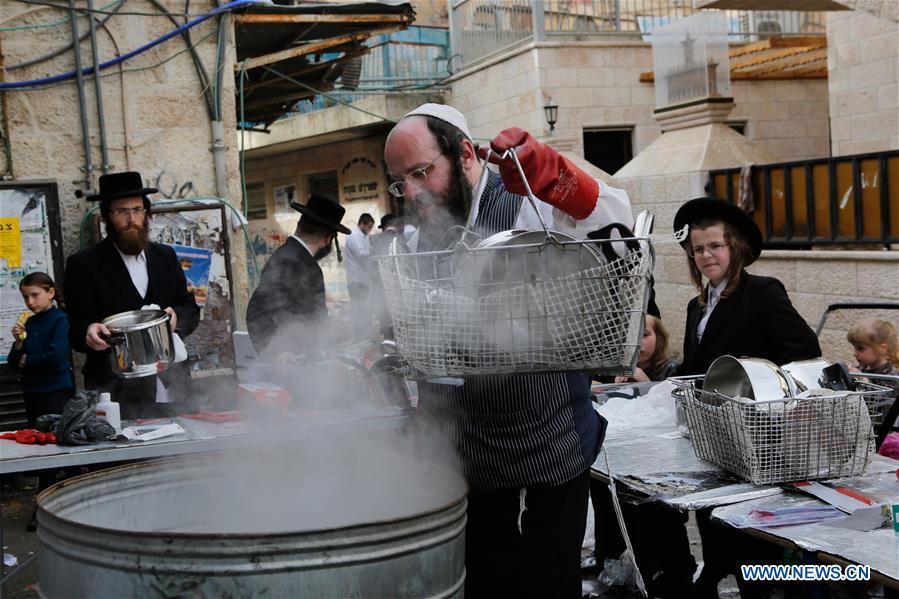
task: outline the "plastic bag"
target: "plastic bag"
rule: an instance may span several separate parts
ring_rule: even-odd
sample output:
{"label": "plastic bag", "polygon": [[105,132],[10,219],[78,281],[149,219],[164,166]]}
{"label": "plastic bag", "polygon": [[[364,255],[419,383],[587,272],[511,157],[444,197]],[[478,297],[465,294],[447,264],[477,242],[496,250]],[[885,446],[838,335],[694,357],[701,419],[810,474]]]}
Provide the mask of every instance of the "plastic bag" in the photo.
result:
{"label": "plastic bag", "polygon": [[95,407],[99,399],[99,392],[94,390],[80,391],[67,402],[62,414],[50,414],[41,416],[36,420],[35,429],[44,432],[53,432],[57,438],[57,443],[61,445],[87,445],[101,442],[116,435],[115,429],[105,420],[95,415]]}
{"label": "plastic bag", "polygon": [[673,384],[666,380],[652,386],[643,394],[630,399],[619,396],[610,396],[606,402],[596,409],[609,421],[610,426],[625,428],[630,427],[652,427],[677,426],[677,421],[675,400],[672,396]]}

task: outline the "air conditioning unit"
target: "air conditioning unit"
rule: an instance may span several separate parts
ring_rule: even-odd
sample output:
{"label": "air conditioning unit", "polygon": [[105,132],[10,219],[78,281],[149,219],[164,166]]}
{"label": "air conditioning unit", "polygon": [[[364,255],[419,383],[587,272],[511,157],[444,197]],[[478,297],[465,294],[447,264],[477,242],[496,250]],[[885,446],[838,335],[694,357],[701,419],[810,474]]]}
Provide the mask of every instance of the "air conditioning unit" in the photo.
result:
{"label": "air conditioning unit", "polygon": [[763,40],[769,37],[787,34],[802,33],[802,25],[803,13],[796,11],[747,11],[744,16],[740,18],[741,29],[753,41]]}

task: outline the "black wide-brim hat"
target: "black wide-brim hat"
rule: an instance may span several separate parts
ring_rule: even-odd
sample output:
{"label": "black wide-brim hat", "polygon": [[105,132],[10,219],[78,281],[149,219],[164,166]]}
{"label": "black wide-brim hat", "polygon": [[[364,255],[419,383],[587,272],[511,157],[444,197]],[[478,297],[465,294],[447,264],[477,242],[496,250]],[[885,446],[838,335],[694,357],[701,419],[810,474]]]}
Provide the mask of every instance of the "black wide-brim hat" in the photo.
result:
{"label": "black wide-brim hat", "polygon": [[346,211],[340,204],[324,196],[311,195],[307,203],[303,205],[296,202],[291,202],[289,206],[302,214],[304,219],[307,218],[319,225],[335,231],[349,235],[352,231],[340,223]]}
{"label": "black wide-brim hat", "polygon": [[157,188],[144,187],[142,178],[139,172],[122,172],[103,175],[99,178],[99,193],[87,197],[87,201],[108,201],[130,197],[141,197],[158,192]]}
{"label": "black wide-brim hat", "polygon": [[391,225],[399,220],[399,216],[394,213],[387,213],[381,217],[380,223],[378,228],[382,230],[386,227]]}
{"label": "black wide-brim hat", "polygon": [[[690,200],[682,205],[678,210],[674,219],[674,228],[675,234],[686,225],[691,225],[706,220],[718,220],[729,223],[739,231],[748,243],[752,253],[752,261],[756,260],[761,253],[763,240],[761,231],[753,219],[738,206],[730,202],[715,198],[702,197]],[[689,237],[680,244],[685,248],[689,242]]]}

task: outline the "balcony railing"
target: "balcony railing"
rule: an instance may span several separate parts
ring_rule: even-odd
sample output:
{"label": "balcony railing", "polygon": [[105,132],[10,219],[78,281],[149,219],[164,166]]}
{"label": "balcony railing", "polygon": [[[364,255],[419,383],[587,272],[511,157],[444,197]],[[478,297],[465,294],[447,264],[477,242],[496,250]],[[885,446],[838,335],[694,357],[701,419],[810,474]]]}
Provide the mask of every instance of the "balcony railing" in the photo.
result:
{"label": "balcony railing", "polygon": [[[627,36],[649,42],[652,29],[695,13],[691,0],[453,0],[450,13],[453,55],[461,54],[461,64],[466,65],[526,41],[565,37],[581,39],[585,36]],[[756,41],[772,35],[823,35],[825,31],[825,13],[794,11],[730,11],[725,11],[729,25],[729,35],[733,42]]]}
{"label": "balcony railing", "polygon": [[[749,181],[755,209],[751,214],[763,232],[766,248],[804,248],[815,246],[870,244],[888,246],[899,242],[899,149],[886,152],[753,166]],[[741,168],[714,171],[710,172],[709,191],[717,196],[739,204],[746,202],[742,194]]]}
{"label": "balcony railing", "polygon": [[[375,37],[367,41],[370,51],[361,58],[361,71],[357,82],[346,88],[347,69],[344,73],[344,81],[338,81],[338,88],[328,93],[345,102],[353,102],[372,94],[428,88],[436,86],[449,75],[448,67],[449,49],[449,31],[445,28],[413,26],[405,30]],[[312,112],[333,106],[338,103],[319,94],[312,99],[301,101],[291,114]]]}

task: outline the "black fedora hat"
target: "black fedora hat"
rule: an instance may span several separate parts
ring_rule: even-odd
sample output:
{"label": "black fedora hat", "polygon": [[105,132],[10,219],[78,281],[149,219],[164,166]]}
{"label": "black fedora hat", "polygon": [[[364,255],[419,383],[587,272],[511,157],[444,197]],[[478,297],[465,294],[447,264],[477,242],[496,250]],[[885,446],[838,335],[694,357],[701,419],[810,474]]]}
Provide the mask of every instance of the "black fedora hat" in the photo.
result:
{"label": "black fedora hat", "polygon": [[132,171],[102,175],[99,179],[99,193],[85,198],[89,201],[98,201],[105,200],[109,201],[128,197],[145,196],[153,193],[157,193],[158,189],[144,187],[140,173]]}
{"label": "black fedora hat", "polygon": [[[728,223],[735,227],[747,241],[752,253],[752,261],[756,260],[761,252],[763,240],[762,233],[753,219],[738,206],[730,202],[715,198],[702,197],[690,200],[682,205],[678,210],[674,219],[674,228],[675,234],[685,226],[705,220],[720,220]],[[690,239],[685,239],[682,244],[685,248]]]}
{"label": "black fedora hat", "polygon": [[308,218],[317,224],[328,228],[335,231],[349,235],[351,231],[340,223],[345,213],[345,208],[336,202],[326,197],[317,195],[311,195],[307,203],[303,205],[296,202],[291,202],[289,206],[302,214],[304,218]]}
{"label": "black fedora hat", "polygon": [[387,213],[381,217],[380,222],[378,228],[383,230],[386,227],[398,221],[399,221],[399,217],[394,213]]}

